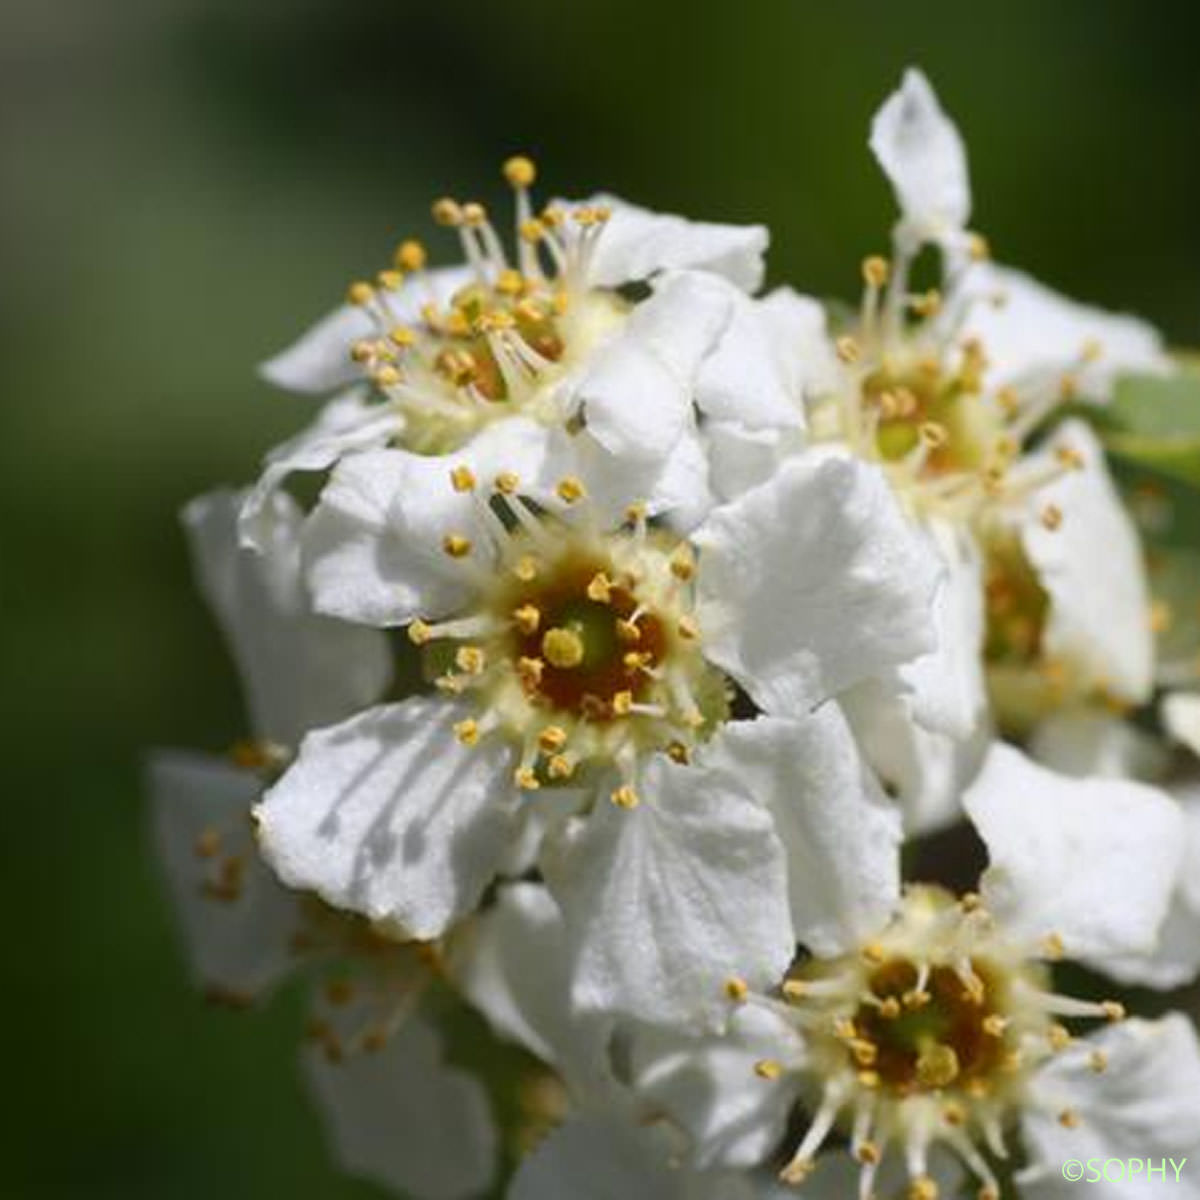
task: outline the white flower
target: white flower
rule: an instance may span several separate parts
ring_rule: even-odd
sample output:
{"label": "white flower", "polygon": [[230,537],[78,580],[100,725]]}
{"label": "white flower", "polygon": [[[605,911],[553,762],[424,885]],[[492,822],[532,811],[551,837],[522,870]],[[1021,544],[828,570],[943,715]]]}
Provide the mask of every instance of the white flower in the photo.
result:
{"label": "white flower", "polygon": [[[455,465],[414,477],[414,459],[387,450],[343,463],[311,524],[311,577],[319,606],[348,618],[401,625],[440,662],[439,695],[374,709],[307,738],[297,761],[260,807],[264,850],[285,881],[377,919],[387,916],[418,937],[433,937],[474,906],[508,854],[523,809],[540,808],[565,825],[545,866],[565,908],[581,960],[576,992],[585,1007],[715,1008],[726,977],[767,978],[785,963],[792,942],[782,844],[792,821],[817,825],[831,786],[862,828],[829,849],[839,863],[853,855],[858,831],[891,854],[898,831],[845,748],[836,775],[797,774],[784,744],[844,743],[844,728],[807,710],[839,691],[931,647],[924,617],[938,585],[937,563],[906,525],[878,474],[846,459],[801,458],[706,522],[692,541],[648,527],[640,509],[620,529],[608,529],[571,477],[534,503],[501,458],[519,421],[482,435]],[[729,677],[779,722],[761,728],[764,745],[742,755],[739,723],[727,724]],[[799,892],[793,882],[794,919],[809,925],[843,902],[844,890]],[[753,790],[744,781],[765,765],[768,773]]]}
{"label": "white flower", "polygon": [[[1150,945],[1163,918],[1178,857],[1179,816],[1167,798],[1131,783],[1086,784],[1050,775],[1005,746],[995,749],[965,804],[990,853],[981,893],[957,901],[937,887],[910,887],[889,921],[846,954],[802,960],[774,997],[742,994],[724,1037],[697,1040],[680,1031],[646,1031],[634,1044],[633,1075],[649,1114],[664,1115],[688,1134],[697,1166],[746,1167],[765,1160],[783,1138],[796,1102],[805,1100],[811,1120],[781,1175],[791,1183],[821,1176],[818,1152],[837,1126],[846,1132],[861,1169],[860,1196],[871,1196],[880,1164],[894,1151],[911,1177],[909,1196],[931,1198],[941,1194],[931,1174],[931,1149],[947,1148],[979,1179],[981,1197],[999,1198],[1001,1186],[988,1159],[1005,1159],[1007,1134],[1016,1119],[1027,1129],[1046,1114],[1074,1127],[1085,1109],[1103,1119],[1107,1084],[1064,1100],[1058,1074],[1077,1058],[1103,1072],[1110,1038],[1074,1040],[1055,1018],[1121,1018],[1120,1005],[1077,1000],[1054,992],[1040,960],[1068,953],[1100,959]],[[1200,1059],[1183,1062],[1176,1103],[1193,1102]]]}
{"label": "white flower", "polygon": [[987,577],[989,682],[1002,719],[1015,729],[1027,728],[1043,714],[1070,701],[1106,698],[1130,705],[1147,701],[1153,685],[1154,647],[1150,600],[1139,538],[1105,466],[1102,448],[1088,426],[1073,420],[1062,427],[1046,447],[1029,458],[1029,469],[1057,477],[1037,491],[1023,510],[995,512],[982,533],[988,557]]}
{"label": "white flower", "polygon": [[1164,697],[1161,703],[1161,710],[1163,726],[1171,738],[1190,750],[1196,755],[1200,757],[1200,693],[1175,692]]}
{"label": "white flower", "polygon": [[[294,390],[324,392],[362,380],[364,385],[334,400],[311,428],[273,452],[245,512],[244,535],[252,542],[264,537],[262,504],[291,470],[326,470],[345,455],[390,445],[421,454],[454,453],[492,424],[520,416],[546,429],[570,430],[570,449],[582,460],[599,455],[613,471],[636,471],[639,493],[657,506],[683,501],[663,472],[691,426],[693,402],[722,409],[731,368],[747,369],[762,407],[779,388],[769,348],[745,335],[756,328],[741,289],[759,286],[767,237],[764,228],[697,223],[636,208],[606,196],[575,205],[557,201],[535,216],[528,192],[536,174],[530,160],[514,157],[504,167],[516,195],[515,254],[506,250],[482,205],[443,200],[434,205],[435,219],[458,232],[465,263],[462,267],[427,270],[424,246],[408,240],[396,252],[395,269],[351,286],[348,303],[263,368],[268,379]],[[634,304],[618,289],[648,282],[651,295]],[[711,385],[700,378],[710,368]]]}

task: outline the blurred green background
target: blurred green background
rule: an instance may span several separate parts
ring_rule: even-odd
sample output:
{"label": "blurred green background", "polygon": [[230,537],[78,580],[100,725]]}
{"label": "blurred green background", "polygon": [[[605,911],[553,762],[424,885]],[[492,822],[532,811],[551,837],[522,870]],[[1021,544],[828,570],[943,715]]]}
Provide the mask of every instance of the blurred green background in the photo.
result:
{"label": "blurred green background", "polygon": [[607,188],[652,206],[718,219],[767,221],[773,229],[772,277],[819,293],[854,292],[860,256],[883,246],[892,209],[865,147],[867,119],[909,61],[924,64],[969,138],[978,223],[998,253],[1071,293],[1146,313],[1178,343],[1200,344],[1200,79],[1195,56],[1200,9],[1190,4],[1074,0],[983,3],[638,2],[423,5],[387,0],[0,0],[0,371],[3,377],[2,568],[7,821],[1,854],[11,943],[2,954],[7,1037],[4,1198],[371,1197],[375,1190],[339,1179],[328,1165],[293,1070],[296,1004],[245,1017],[208,1011],[189,990],[148,846],[138,755],[151,744],[222,747],[241,731],[233,678],[190,583],[175,514],[186,497],[216,484],[250,479],[261,451],[307,418],[306,403],[269,393],[253,366],[338,300],[348,279],[380,266],[400,235],[427,232],[426,201],[445,192],[501,199],[496,167],[507,153],[527,149],[541,161],[544,194]]}

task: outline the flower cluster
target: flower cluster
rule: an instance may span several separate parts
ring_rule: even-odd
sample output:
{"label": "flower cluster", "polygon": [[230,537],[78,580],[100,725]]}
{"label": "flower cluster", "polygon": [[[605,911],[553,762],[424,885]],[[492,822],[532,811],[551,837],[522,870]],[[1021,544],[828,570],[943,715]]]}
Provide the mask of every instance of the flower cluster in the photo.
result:
{"label": "flower cluster", "polygon": [[[439,199],[432,216],[457,238],[461,264],[435,268],[417,240],[263,370],[280,387],[326,397],[311,426],[270,453],[254,487],[197,498],[183,512],[197,577],[244,678],[248,736],[224,757],[159,753],[149,769],[160,843],[199,981],[215,1000],[249,1006],[289,976],[312,983],[305,1066],[343,1167],[422,1200],[505,1194],[516,1200],[637,1197],[1051,1200],[1066,1159],[1200,1156],[1200,1044],[1187,1016],[1127,1017],[1128,986],[1177,987],[1200,973],[1200,640],[1156,595],[1133,503],[1111,472],[1104,438],[1123,379],[1173,379],[1183,371],[1144,322],[1078,305],[992,259],[974,231],[964,145],[922,74],[911,70],[874,118],[869,144],[900,206],[890,254],[863,262],[861,304],[834,309],[786,287],[761,295],[767,231],[656,214],[606,196],[539,204],[531,160],[504,164],[515,219],[507,237],[480,203]],[[320,484],[307,505],[289,485],[305,472]],[[1200,1170],[1173,1193],[1200,1197]],[[1150,1194],[1108,1183],[1112,1198]]]}

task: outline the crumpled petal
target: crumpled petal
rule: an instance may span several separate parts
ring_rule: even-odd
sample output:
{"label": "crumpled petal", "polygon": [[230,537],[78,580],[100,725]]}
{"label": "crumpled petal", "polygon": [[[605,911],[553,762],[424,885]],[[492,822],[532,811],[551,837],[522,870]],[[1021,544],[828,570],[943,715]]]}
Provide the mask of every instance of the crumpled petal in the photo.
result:
{"label": "crumpled petal", "polygon": [[[805,1047],[797,1029],[767,1007],[750,1002],[731,1013],[727,1030],[720,1036],[697,1038],[679,1029],[647,1029],[634,1036],[632,1055],[633,1081],[637,1095],[651,1113],[663,1113],[689,1136],[690,1160],[698,1168],[755,1166],[765,1161],[780,1144],[801,1087],[796,1072],[806,1061]],[[766,1079],[755,1070],[756,1062],[776,1061],[783,1069],[776,1079]]]}
{"label": "crumpled petal", "polygon": [[347,1172],[419,1200],[463,1200],[480,1195],[488,1187],[496,1166],[497,1138],[484,1088],[473,1076],[444,1062],[437,1032],[422,1020],[409,1018],[380,1050],[355,1053],[332,1063],[318,1046],[305,1050],[304,1069],[314,1098],[325,1119],[326,1133],[337,1161]]}
{"label": "crumpled petal", "polygon": [[784,715],[800,714],[848,687],[935,649],[928,616],[942,579],[942,566],[902,513],[882,473],[862,462],[813,452],[786,462],[772,479],[729,504],[716,509],[693,538],[701,552],[697,574],[698,612],[707,657],[732,675],[764,711]]}
{"label": "crumpled petal", "polygon": [[965,799],[965,808],[987,847],[990,864],[983,876],[982,891],[987,904],[1012,932],[1033,942],[1057,934],[1070,957],[1094,960],[1102,967],[1107,956],[1152,950],[1167,911],[1182,852],[1183,824],[1178,805],[1160,790],[1126,780],[1072,779],[1041,768],[1010,746],[997,743]]}
{"label": "crumpled petal", "polygon": [[1032,759],[1055,771],[1079,778],[1095,777],[1137,779],[1153,783],[1164,776],[1169,765],[1170,753],[1158,740],[1140,730],[1117,714],[1092,706],[1079,705],[1057,710],[1041,720],[1031,734],[1027,749]]}
{"label": "crumpled petal", "polygon": [[238,513],[246,494],[222,490],[193,499],[181,513],[199,586],[226,639],[241,675],[253,734],[259,738],[293,747],[306,730],[335,721],[380,699],[392,676],[386,638],[378,631],[358,628],[313,612],[300,572],[300,527],[304,517],[295,501],[279,492],[270,499],[269,540],[257,551],[239,547],[237,535]]}
{"label": "crumpled petal", "polygon": [[[293,965],[291,938],[302,924],[297,895],[281,886],[258,856],[247,817],[263,786],[258,775],[219,758],[166,750],[152,755],[146,773],[152,803],[155,839],[197,984],[217,997],[236,1002],[250,1002],[284,976]],[[238,886],[227,891],[205,885],[220,883],[220,863],[235,857],[245,863]],[[215,834],[215,853],[210,855],[203,844]]]}
{"label": "crumpled petal", "polygon": [[471,923],[451,945],[450,974],[465,997],[483,1014],[498,1035],[517,1042],[562,1074],[576,1097],[605,1091],[609,1075],[603,1061],[609,1023],[605,1017],[574,1012],[570,1003],[570,957],[561,912],[548,891],[540,884],[517,882],[499,888],[495,905]]}
{"label": "crumpled petal", "polygon": [[[1132,1020],[1085,1037],[1078,1048],[1047,1062],[1030,1086],[1040,1105],[1026,1105],[1022,1118],[1023,1135],[1034,1162],[1019,1180],[1024,1200],[1075,1200],[1087,1185],[1063,1179],[1062,1163],[1077,1159],[1088,1167],[1094,1159],[1102,1176],[1111,1159],[1122,1160],[1123,1182],[1115,1164],[1095,1192],[1109,1200],[1150,1200],[1167,1195],[1194,1200],[1200,1195],[1200,1186],[1190,1169],[1200,1158],[1200,1048],[1194,1028],[1186,1017],[1176,1012],[1156,1021]],[[1166,1175],[1127,1177],[1130,1159],[1167,1166]],[[1090,1051],[1099,1050],[1108,1058],[1108,1069],[1097,1075],[1089,1065]],[[1080,1117],[1077,1127],[1067,1129],[1058,1120],[1058,1114],[1069,1108]],[[1176,1184],[1174,1169],[1163,1161],[1189,1159]],[[1098,1176],[1088,1173],[1084,1180],[1099,1184]]]}
{"label": "crumpled petal", "polygon": [[[1062,446],[1080,455],[1084,465],[1038,491],[1023,521],[1020,534],[1025,551],[1051,601],[1042,640],[1042,653],[1050,660],[1062,663],[1071,679],[1083,689],[1098,688],[1121,700],[1138,704],[1149,698],[1153,683],[1154,647],[1146,573],[1139,538],[1105,465],[1103,449],[1089,426],[1080,420],[1066,421],[1042,455],[1048,460]],[[1040,515],[1051,504],[1063,514],[1060,527],[1048,528]]]}
{"label": "crumpled petal", "polygon": [[734,300],[741,296],[731,285],[717,277],[697,272],[677,272],[664,276],[652,296],[632,309],[620,336],[610,340],[596,351],[574,388],[575,402],[583,413],[588,433],[613,454],[661,461],[678,442],[688,422],[702,364],[712,354],[731,318]]}
{"label": "crumpled petal", "polygon": [[[324,393],[358,380],[361,372],[349,355],[355,341],[378,334],[379,330],[363,306],[344,304],[315,323],[292,345],[260,366],[261,375],[275,385],[287,390],[308,393]],[[474,277],[469,266],[425,270],[419,277],[408,277],[397,291],[388,293],[388,307],[397,323],[408,324],[421,320],[421,308],[432,299],[443,306],[457,290]]]}
{"label": "crumpled petal", "polygon": [[1080,396],[1096,400],[1109,399],[1115,376],[1125,372],[1162,373],[1171,367],[1160,334],[1146,322],[1131,315],[1111,313],[1073,301],[1018,270],[990,263],[974,265],[964,281],[965,295],[974,298],[964,333],[981,341],[988,359],[987,383],[996,388],[1045,381],[1052,387],[1063,374],[1070,375]]}
{"label": "crumpled petal", "polygon": [[612,213],[596,245],[588,266],[587,279],[592,287],[614,288],[673,270],[705,271],[720,275],[749,293],[758,290],[764,275],[764,257],[770,237],[764,225],[734,225],[692,221],[673,215],[653,212],[608,195],[596,195],[583,203],[588,206],[607,206]]}
{"label": "crumpled petal", "polygon": [[849,951],[884,925],[900,899],[900,848],[902,833],[899,814],[863,761],[844,717],[836,705],[825,705],[801,720],[767,717],[730,723],[721,730],[702,759],[705,769],[717,772],[732,795],[739,787],[768,807],[786,851],[789,895],[796,940],[818,955],[834,955]]}
{"label": "crumpled petal", "polygon": [[313,423],[296,435],[273,449],[267,456],[259,479],[245,497],[239,520],[240,541],[248,547],[263,548],[271,539],[271,521],[275,513],[271,500],[291,473],[325,471],[345,455],[382,447],[403,429],[403,417],[389,405],[369,402],[363,388],[356,388],[329,401],[322,409]]}
{"label": "crumpled petal", "polygon": [[[458,609],[473,593],[472,564],[491,562],[495,551],[481,497],[454,489],[451,470],[464,465],[476,475],[481,489],[489,487],[501,471],[513,471],[526,484],[539,478],[544,470],[548,443],[546,430],[530,420],[515,418],[492,425],[458,451],[445,456],[423,456],[400,450],[381,450],[344,460],[330,479],[304,532],[304,554],[315,604],[318,610],[351,620],[383,626],[404,625],[418,616],[437,617]],[[472,543],[469,565],[444,553],[443,540],[450,534],[466,536]]]}
{"label": "crumpled petal", "polygon": [[424,940],[439,936],[456,919],[473,909],[493,876],[509,842],[514,824],[513,749],[496,736],[469,747],[458,742],[452,727],[471,713],[469,706],[435,697],[414,697],[402,703],[379,706],[335,726],[308,734],[296,760],[258,805],[259,839],[264,855],[287,885],[315,891],[331,904],[377,920],[395,922],[412,937]]}
{"label": "crumpled petal", "polygon": [[719,1022],[727,1004],[724,985],[735,976],[762,990],[778,981],[791,958],[795,943],[788,910],[784,852],[766,809],[749,795],[729,789],[718,773],[673,763],[664,755],[654,756],[638,785],[642,803],[630,810],[601,799],[589,818],[573,823],[543,863],[548,882],[563,911],[569,944],[575,953],[574,1000],[579,1010],[630,1014],[647,1021],[671,1021],[694,1014],[700,1021]]}
{"label": "crumpled petal", "polygon": [[971,200],[965,147],[955,124],[945,115],[925,75],[912,67],[905,72],[902,83],[877,112],[872,123],[870,147],[893,188],[902,214],[902,224],[915,240],[948,242],[961,233],[970,215]]}

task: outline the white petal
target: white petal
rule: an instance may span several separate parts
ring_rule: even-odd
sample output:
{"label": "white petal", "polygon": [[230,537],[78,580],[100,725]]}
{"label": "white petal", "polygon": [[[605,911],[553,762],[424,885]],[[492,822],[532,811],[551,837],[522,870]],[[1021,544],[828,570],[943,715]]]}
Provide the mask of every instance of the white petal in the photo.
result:
{"label": "white petal", "polygon": [[313,1095],[325,1118],[327,1134],[338,1162],[348,1172],[420,1200],[462,1200],[480,1195],[491,1181],[496,1163],[496,1135],[483,1086],[468,1074],[444,1063],[436,1032],[421,1021],[409,1019],[381,1050],[353,1054],[333,1064],[318,1047],[305,1052],[304,1067]]}
{"label": "white petal", "polygon": [[902,514],[888,485],[876,468],[852,460],[807,453],[786,463],[773,479],[714,512],[693,538],[701,550],[698,575],[699,613],[706,654],[738,680],[762,709],[779,714],[797,714],[852,685],[934,648],[928,615],[941,580],[942,567]]}
{"label": "white petal", "polygon": [[1168,734],[1200,757],[1200,693],[1191,694],[1178,692],[1165,696],[1161,703],[1161,712],[1162,722]]}
{"label": "white petal", "polygon": [[1032,758],[1055,771],[1079,778],[1092,777],[1139,779],[1150,782],[1162,777],[1169,764],[1169,755],[1159,741],[1138,729],[1116,714],[1093,707],[1078,706],[1059,710],[1040,721],[1029,740],[1028,750]]}
{"label": "white petal", "polygon": [[[1157,1169],[1165,1159],[1191,1159],[1176,1183],[1174,1169],[1168,1164],[1165,1179],[1157,1173],[1120,1182],[1115,1164],[1110,1171],[1111,1181],[1101,1183],[1094,1174],[1084,1175],[1095,1193],[1110,1200],[1147,1200],[1168,1195],[1194,1200],[1200,1195],[1200,1184],[1191,1168],[1200,1164],[1200,1046],[1190,1021],[1179,1013],[1155,1021],[1131,1020],[1087,1037],[1077,1049],[1049,1062],[1035,1079],[1036,1095],[1046,1109],[1027,1108],[1021,1125],[1033,1162],[1029,1178],[1020,1180],[1020,1195],[1028,1200],[1069,1200],[1087,1192],[1086,1183],[1066,1182],[1062,1175],[1062,1164],[1068,1160],[1095,1161],[1101,1175],[1110,1159],[1152,1161]],[[1108,1059],[1108,1068],[1097,1076],[1088,1065],[1089,1051],[1101,1050]],[[1065,1129],[1056,1118],[1065,1107],[1074,1110],[1081,1119],[1077,1128]]]}
{"label": "white petal", "polygon": [[590,817],[569,828],[566,844],[545,862],[548,881],[563,910],[569,942],[576,952],[574,999],[581,1010],[633,1014],[644,1020],[665,1022],[691,1014],[710,1022],[720,1019],[727,1005],[723,985],[735,975],[761,990],[777,982],[791,958],[795,943],[788,911],[784,853],[766,810],[748,796],[727,790],[715,772],[676,765],[660,754],[652,760],[638,786],[642,803],[630,811],[601,799]]}
{"label": "white petal", "polygon": [[1124,372],[1162,373],[1170,367],[1160,334],[1149,324],[1133,316],[1111,313],[1074,302],[1017,270],[986,263],[973,267],[965,282],[967,293],[975,298],[964,333],[981,341],[988,357],[988,386],[1000,387],[1046,379],[1052,387],[1056,377],[1069,372],[1081,394],[1087,398],[1107,399],[1115,376]]}
{"label": "white petal", "polygon": [[969,737],[960,740],[926,730],[913,720],[909,698],[874,681],[869,681],[845,692],[839,700],[867,762],[901,805],[906,832],[913,837],[935,832],[963,818],[962,794],[976,776],[991,744],[991,725],[983,720]]}
{"label": "white petal", "polygon": [[271,521],[274,514],[271,498],[293,472],[323,472],[345,455],[383,446],[402,429],[402,418],[389,405],[369,403],[362,389],[355,389],[328,402],[313,423],[292,438],[276,447],[267,455],[260,477],[245,499],[240,516],[240,536],[243,543],[256,548],[268,543],[271,536]]}
{"label": "white petal", "polygon": [[219,491],[197,498],[188,504],[182,514],[199,586],[234,656],[244,687],[253,735],[293,747],[306,730],[335,721],[378,700],[388,685],[391,673],[389,649],[382,633],[348,625],[313,612],[300,573],[300,509],[289,497],[279,492],[269,500],[269,539],[256,551],[238,546],[237,521],[245,493]]}
{"label": "white petal", "polygon": [[602,1058],[606,1043],[608,1020],[574,1012],[570,1004],[570,959],[563,922],[557,905],[544,887],[531,883],[516,883],[500,888],[494,906],[469,925],[451,947],[450,972],[457,986],[500,1036],[517,1042],[565,1075],[576,1097],[599,1087],[603,1075]]}
{"label": "white petal", "polygon": [[[198,985],[222,996],[243,1001],[255,998],[288,972],[292,965],[291,939],[301,922],[297,895],[281,886],[261,860],[254,845],[248,816],[263,787],[259,776],[218,758],[174,752],[155,753],[148,764],[148,784],[152,800],[155,839]],[[246,865],[238,892],[218,897],[205,884],[217,881],[221,862],[231,857],[241,858]],[[210,857],[200,846],[216,834],[218,853]]]}
{"label": "white petal", "polygon": [[900,899],[900,815],[862,761],[845,719],[836,705],[826,705],[801,720],[765,717],[729,724],[717,735],[703,761],[705,768],[722,772],[731,795],[740,787],[768,806],[786,851],[790,903],[796,939],[820,956],[845,952],[882,926]]}
{"label": "white petal", "polygon": [[956,126],[944,113],[926,77],[917,69],[907,69],[900,88],[890,96],[873,118],[870,146],[895,192],[905,225],[918,240],[948,240],[961,231],[969,217],[971,200],[965,148]]}
{"label": "white petal", "polygon": [[1193,780],[1172,790],[1181,807],[1185,825],[1183,855],[1167,918],[1163,925],[1157,946],[1151,954],[1104,960],[1104,972],[1122,983],[1147,985],[1161,989],[1175,988],[1193,981],[1200,975],[1200,782]]}
{"label": "white petal", "polygon": [[[696,1039],[679,1030],[648,1030],[633,1038],[633,1069],[636,1092],[652,1112],[663,1114],[687,1133],[692,1150],[690,1161],[703,1170],[714,1166],[749,1167],[763,1163],[781,1142],[799,1092],[799,1077],[790,1069],[802,1066],[805,1056],[800,1034],[782,1018],[765,1007],[750,1003],[734,1011],[723,1035]],[[779,1062],[785,1069],[776,1079],[763,1078],[754,1068],[763,1059]]]}
{"label": "white petal", "polygon": [[307,735],[297,759],[256,809],[263,852],[286,884],[318,892],[328,903],[379,920],[394,920],[414,938],[438,937],[452,921],[473,909],[493,875],[512,833],[514,796],[511,784],[513,750],[497,736],[467,748],[454,737],[453,725],[470,714],[467,706],[437,697],[414,697],[400,704],[380,706],[336,726]]}
{"label": "white petal", "polygon": [[[1082,456],[1084,466],[1039,491],[1020,530],[1024,549],[1051,601],[1042,641],[1043,653],[1066,666],[1069,677],[1084,688],[1101,687],[1119,699],[1139,704],[1148,698],[1152,687],[1154,648],[1146,574],[1138,535],[1105,466],[1103,450],[1091,428],[1079,420],[1062,425],[1046,455],[1065,445]],[[1047,505],[1055,505],[1062,513],[1061,527],[1049,529],[1039,517]]]}
{"label": "white petal", "polygon": [[514,419],[495,423],[454,454],[427,457],[400,450],[381,450],[344,460],[330,479],[306,528],[304,538],[305,559],[316,606],[323,612],[368,624],[401,625],[419,616],[439,617],[461,606],[474,591],[470,566],[444,553],[443,541],[450,533],[465,536],[473,543],[469,563],[491,563],[495,550],[480,497],[454,490],[450,472],[459,465],[470,468],[485,489],[501,471],[513,471],[525,482],[541,477],[547,452],[547,432],[529,420]]}
{"label": "white petal", "polygon": [[[736,421],[748,428],[798,428],[804,425],[802,366],[797,362],[799,336],[814,340],[810,325],[819,318],[796,296],[791,304],[773,297],[759,302],[734,291],[728,323],[716,345],[701,367],[696,387],[696,402],[702,413],[715,420]],[[788,327],[790,317],[804,322],[798,331]]]}
{"label": "white petal", "polygon": [[730,320],[736,290],[722,279],[697,272],[678,272],[665,277],[653,295],[633,309],[621,333],[597,350],[577,383],[575,393],[592,437],[614,454],[661,460],[680,439],[688,420],[702,362],[712,353]]}
{"label": "white petal", "polygon": [[719,274],[750,293],[760,286],[764,271],[763,258],[769,241],[767,229],[760,225],[743,226],[690,221],[677,216],[653,212],[602,194],[585,203],[609,206],[612,214],[598,241],[588,271],[588,281],[593,287],[614,288],[670,270],[697,270]]}
{"label": "white petal", "polygon": [[1106,956],[1151,950],[1165,915],[1182,853],[1182,818],[1177,804],[1159,790],[1133,782],[1101,779],[1075,780],[1039,767],[1010,746],[996,744],[964,803],[968,813],[987,846],[990,864],[983,878],[984,898],[1013,932],[1034,941],[1055,933],[1064,940],[1068,956],[1101,960]]}
{"label": "white petal", "polygon": [[[380,334],[380,330],[363,307],[346,304],[321,319],[287,349],[261,365],[260,372],[270,382],[291,391],[323,393],[345,385],[360,377],[362,371],[351,361],[350,350],[355,340]],[[422,306],[432,298],[443,304],[458,289],[474,277],[468,267],[424,271],[421,277],[410,277],[397,292],[388,294],[388,306],[394,323],[413,323],[419,319]]]}

